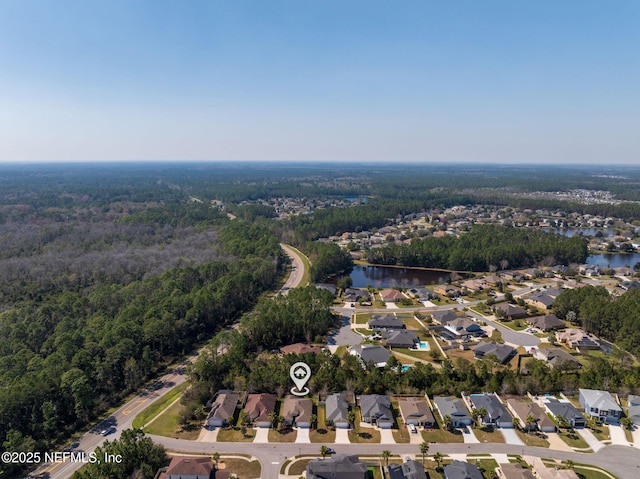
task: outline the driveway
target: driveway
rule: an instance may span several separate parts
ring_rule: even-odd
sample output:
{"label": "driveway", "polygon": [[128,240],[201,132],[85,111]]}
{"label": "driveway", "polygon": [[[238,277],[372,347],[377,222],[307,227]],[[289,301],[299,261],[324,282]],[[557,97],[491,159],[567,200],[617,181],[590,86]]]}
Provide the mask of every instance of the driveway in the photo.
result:
{"label": "driveway", "polygon": [[268,440],[269,428],[255,428],[254,430],[256,434],[253,442],[256,443],[264,444],[269,442]]}
{"label": "driveway", "polygon": [[480,443],[480,442],[475,435],[471,427],[467,427],[463,429],[462,428],[463,442],[466,443]]}
{"label": "driveway", "polygon": [[499,428],[505,440],[505,444],[520,445],[524,445],[524,443],[519,437],[515,428]]}
{"label": "driveway", "polygon": [[306,428],[297,428],[297,436],[295,442],[298,443],[311,443],[310,438],[310,429]]}
{"label": "driveway", "polygon": [[585,428],[579,428],[574,431],[586,441],[591,449],[596,452],[605,446],[595,437],[591,431]]}
{"label": "driveway", "polygon": [[470,310],[465,313],[481,321],[483,321],[500,331],[505,342],[515,347],[520,346],[529,347],[536,346],[541,342],[540,339],[531,334],[514,331],[502,325],[498,322],[481,315]]}
{"label": "driveway", "polygon": [[626,437],[626,434],[622,426],[618,425],[609,425],[609,429],[611,440],[611,444],[616,445],[620,445],[629,446],[629,442]]}
{"label": "driveway", "polygon": [[216,442],[218,433],[220,428],[212,428],[208,427],[203,427],[196,441],[207,442]]}
{"label": "driveway", "polygon": [[395,438],[393,437],[392,430],[390,429],[380,429],[381,439],[381,444],[396,444]]}
{"label": "driveway", "polygon": [[349,429],[336,428],[336,436],[335,443],[338,444],[350,444],[349,433]]}
{"label": "driveway", "polygon": [[363,341],[363,337],[351,330],[351,325],[350,313],[345,312],[343,308],[334,308],[334,312],[338,312],[342,314],[340,322],[340,328],[337,330],[330,333],[327,341],[330,351],[332,346],[338,347],[343,345],[347,346],[358,345]]}
{"label": "driveway", "polygon": [[635,425],[633,430],[632,431],[633,440],[634,444],[634,447],[639,448],[640,448],[640,426],[636,425]]}

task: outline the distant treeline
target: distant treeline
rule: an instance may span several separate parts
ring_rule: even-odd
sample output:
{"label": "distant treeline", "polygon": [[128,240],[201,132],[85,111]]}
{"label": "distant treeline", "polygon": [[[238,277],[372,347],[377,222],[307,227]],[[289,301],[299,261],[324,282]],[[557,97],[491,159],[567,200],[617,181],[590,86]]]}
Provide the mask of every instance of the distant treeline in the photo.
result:
{"label": "distant treeline", "polygon": [[569,238],[561,235],[534,230],[494,225],[476,225],[467,233],[460,236],[428,237],[421,240],[415,239],[408,245],[391,245],[366,251],[369,263],[378,264],[428,267],[464,271],[485,271],[510,268],[532,267],[543,262],[549,265],[556,264],[585,263],[588,253],[586,239],[578,237]]}

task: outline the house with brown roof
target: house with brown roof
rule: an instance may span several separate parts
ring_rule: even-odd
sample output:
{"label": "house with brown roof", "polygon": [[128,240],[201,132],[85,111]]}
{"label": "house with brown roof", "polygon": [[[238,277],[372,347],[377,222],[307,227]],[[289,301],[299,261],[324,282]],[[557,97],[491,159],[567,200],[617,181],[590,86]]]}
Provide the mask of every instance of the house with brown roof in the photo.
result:
{"label": "house with brown roof", "polygon": [[397,302],[401,300],[406,297],[400,291],[393,289],[383,289],[379,294],[383,302]]}
{"label": "house with brown roof", "polygon": [[280,350],[282,354],[307,354],[305,353],[322,354],[322,348],[318,346],[314,346],[302,343],[295,343],[290,345],[282,346]]}
{"label": "house with brown roof", "polygon": [[456,286],[447,284],[442,284],[444,285],[439,285],[434,288],[434,292],[440,295],[451,297],[458,296],[461,292],[461,288]]}
{"label": "house with brown roof", "polygon": [[502,463],[496,471],[499,478],[502,479],[536,479],[531,470],[524,468],[519,464],[515,463]]}
{"label": "house with brown roof", "polygon": [[527,311],[520,307],[509,303],[504,303],[500,304],[496,304],[494,307],[494,311],[500,310],[504,312],[506,318],[511,319],[518,319],[527,317],[528,314]]}
{"label": "house with brown roof", "polygon": [[401,416],[405,424],[412,424],[418,426],[422,426],[430,428],[434,426],[435,422],[433,415],[427,404],[423,398],[413,397],[408,398],[399,398],[398,401]]}
{"label": "house with brown roof", "polygon": [[528,319],[529,326],[539,329],[544,332],[550,331],[556,329],[561,329],[566,327],[563,321],[562,321],[553,314],[548,314],[550,315],[536,316]]}
{"label": "house with brown roof", "polygon": [[[514,418],[518,419],[522,428],[529,431],[532,430],[538,430],[542,432],[555,432],[556,428],[554,423],[549,417],[544,409],[534,402],[529,402],[516,399],[507,399],[507,409],[513,414]],[[527,425],[527,419],[530,415],[535,421],[535,423],[531,425]]]}
{"label": "house with brown roof", "polygon": [[259,394],[249,394],[247,400],[244,411],[256,427],[265,428],[271,427],[271,422],[268,415],[275,410],[277,398],[274,394],[264,393]]}
{"label": "house with brown roof", "polygon": [[307,429],[311,427],[311,423],[310,418],[313,413],[313,399],[304,398],[288,395],[284,399],[280,413],[280,415],[284,417],[284,425],[291,427],[295,426],[301,428]]}
{"label": "house with brown roof", "polygon": [[155,477],[157,479],[214,479],[220,476],[215,475],[215,470],[212,458],[200,456],[196,457],[184,456],[174,456],[168,466],[159,470]]}
{"label": "house with brown roof", "polygon": [[214,396],[214,401],[207,419],[207,425],[213,427],[222,427],[228,424],[228,419],[234,417],[239,397],[238,393],[228,390],[221,390]]}
{"label": "house with brown roof", "polygon": [[556,340],[561,343],[566,344],[568,348],[579,350],[593,350],[600,349],[599,339],[594,335],[577,328],[570,328],[563,331],[556,332]]}

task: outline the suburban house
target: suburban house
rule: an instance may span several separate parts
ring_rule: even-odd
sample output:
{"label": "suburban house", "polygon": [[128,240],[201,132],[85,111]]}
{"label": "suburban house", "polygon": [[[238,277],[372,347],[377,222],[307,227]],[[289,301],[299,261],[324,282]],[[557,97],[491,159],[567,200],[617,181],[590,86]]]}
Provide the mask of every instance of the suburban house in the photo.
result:
{"label": "suburban house", "polygon": [[[513,399],[507,399],[507,409],[512,413],[513,417],[518,419],[522,428],[528,431],[533,430],[538,430],[542,432],[555,432],[556,428],[555,424],[549,417],[544,409],[536,403]],[[527,417],[532,417],[535,421],[535,423],[531,425],[527,425]]]}
{"label": "suburban house", "polygon": [[448,416],[452,419],[452,426],[456,428],[466,426],[472,424],[472,419],[469,412],[461,399],[450,397],[434,397],[434,404],[441,418]]}
{"label": "suburban house", "polygon": [[402,419],[405,424],[411,424],[417,426],[423,426],[431,429],[434,426],[435,422],[433,415],[427,404],[423,398],[413,397],[408,398],[399,398],[398,403]]}
{"label": "suburban house", "polygon": [[445,479],[483,479],[483,475],[477,466],[469,463],[457,460],[454,460],[451,464],[445,465],[443,468]]}
{"label": "suburban house", "polygon": [[307,464],[306,475],[306,479],[366,479],[368,475],[366,463],[360,462],[357,455],[341,455],[337,454],[324,459],[313,459]]}
{"label": "suburban house", "polygon": [[537,478],[542,479],[580,479],[576,472],[570,469],[560,469],[553,467],[547,467],[540,458],[533,458],[533,469]]}
{"label": "suburban house", "polygon": [[545,399],[544,405],[547,411],[555,417],[559,421],[564,420],[573,428],[582,428],[586,426],[587,420],[578,409],[569,402],[561,401],[554,398]]}
{"label": "suburban house", "polygon": [[503,311],[507,319],[517,319],[524,318],[528,316],[528,314],[526,310],[515,305],[507,303],[503,303],[501,304],[496,304],[494,307],[494,311],[499,311],[497,310]]}
{"label": "suburban house", "polygon": [[529,304],[537,308],[542,309],[550,309],[554,302],[555,298],[544,292],[536,292],[531,294],[524,298],[525,303]]}
{"label": "suburban house", "polygon": [[311,427],[310,417],[313,413],[313,400],[290,395],[285,397],[280,413],[280,415],[284,417],[284,425],[291,427],[295,426],[301,428],[307,429]]}
{"label": "suburban house", "polygon": [[473,408],[478,409],[485,408],[487,415],[481,419],[484,424],[504,428],[513,428],[514,426],[511,417],[497,395],[489,393],[484,393],[480,394],[472,394],[467,397]]}
{"label": "suburban house", "polygon": [[628,395],[628,409],[627,413],[628,417],[632,420],[635,425],[640,425],[640,396],[636,395]]}
{"label": "suburban house", "polygon": [[363,421],[372,424],[374,424],[383,429],[391,429],[394,423],[394,419],[391,407],[391,402],[388,396],[375,394],[373,395],[361,395],[359,399],[362,418]]}
{"label": "suburban house", "polygon": [[228,390],[220,390],[216,395],[207,419],[207,425],[211,427],[222,427],[228,424],[228,419],[234,417],[239,397],[238,393]]}
{"label": "suburban house", "polygon": [[558,348],[536,348],[533,352],[533,358],[540,360],[545,361],[549,367],[556,368],[562,370],[577,369],[581,368],[581,364],[575,357],[563,350]]}
{"label": "suburban house", "polygon": [[495,356],[501,364],[505,364],[515,353],[515,349],[508,345],[498,343],[494,341],[488,342],[480,342],[473,350],[475,359],[481,359],[491,354]]}
{"label": "suburban house", "polygon": [[475,293],[481,291],[488,286],[486,282],[482,279],[471,279],[462,281],[458,284],[464,289],[471,293]]}
{"label": "suburban house", "polygon": [[382,337],[385,341],[386,347],[397,348],[411,348],[415,346],[419,341],[416,331],[398,330],[391,331],[386,331],[382,333]]}
{"label": "suburban house", "polygon": [[481,333],[482,331],[481,327],[477,323],[466,317],[460,317],[446,323],[445,328],[461,338],[467,338],[477,333]]}
{"label": "suburban house", "polygon": [[371,363],[375,367],[381,368],[385,367],[392,354],[385,348],[379,345],[369,344],[361,344],[363,345],[353,346],[349,349],[349,353],[357,357],[365,370]]}
{"label": "suburban house", "polygon": [[459,296],[461,292],[461,288],[456,286],[447,284],[442,284],[444,285],[439,285],[434,288],[434,292],[439,295],[451,297]]}
{"label": "suburban house", "polygon": [[618,424],[622,414],[621,408],[611,394],[607,391],[587,389],[579,389],[579,401],[588,416],[594,417],[604,422]]}
{"label": "suburban house", "polygon": [[444,326],[448,322],[460,317],[454,312],[450,310],[444,310],[442,311],[435,311],[431,312],[431,317],[432,315],[433,320]]}
{"label": "suburban house", "polygon": [[256,427],[265,428],[271,427],[271,421],[268,415],[272,412],[275,412],[275,408],[277,399],[274,394],[264,393],[259,394],[249,394],[247,400],[244,410]]}
{"label": "suburban house", "polygon": [[436,293],[426,288],[412,288],[407,291],[416,299],[424,301],[427,300],[435,299],[439,296]]}
{"label": "suburban house", "polygon": [[395,289],[385,289],[379,292],[382,301],[387,302],[398,302],[406,297],[399,291]]}
{"label": "suburban house", "polygon": [[302,343],[296,343],[284,346],[280,348],[281,354],[307,354],[305,353],[322,354],[322,348],[318,346],[314,346]]}
{"label": "suburban house", "polygon": [[157,479],[213,479],[224,476],[215,475],[215,470],[213,462],[210,457],[202,457],[174,456],[168,466],[159,470],[155,477]]}
{"label": "suburban house", "polygon": [[429,479],[421,464],[413,460],[409,460],[401,464],[390,464],[387,468],[387,479]]}
{"label": "suburban house", "polygon": [[364,290],[355,289],[351,288],[345,290],[344,298],[345,302],[356,302],[360,300],[366,301],[370,301],[370,296],[368,292]]}
{"label": "suburban house", "polygon": [[405,329],[405,325],[402,321],[391,314],[380,314],[376,315],[373,315],[372,319],[368,323],[369,329],[378,330],[386,330],[401,329]]}
{"label": "suburban house", "polygon": [[528,323],[530,327],[536,328],[544,332],[550,331],[556,329],[561,329],[566,327],[563,321],[562,321],[553,314],[548,314],[550,315],[536,316],[528,319]]}
{"label": "suburban house", "polygon": [[594,335],[590,333],[587,333],[581,329],[575,328],[572,328],[556,332],[556,339],[558,342],[566,344],[570,348],[578,351],[585,350],[593,350],[600,349],[599,339]]}
{"label": "suburban house", "polygon": [[334,393],[328,396],[325,401],[326,421],[331,421],[336,428],[345,429],[350,427],[348,416],[349,405],[346,399],[346,393],[342,392],[340,393]]}
{"label": "suburban house", "polygon": [[519,464],[515,463],[502,463],[496,471],[499,478],[502,479],[535,479],[535,477],[531,470],[524,468]]}

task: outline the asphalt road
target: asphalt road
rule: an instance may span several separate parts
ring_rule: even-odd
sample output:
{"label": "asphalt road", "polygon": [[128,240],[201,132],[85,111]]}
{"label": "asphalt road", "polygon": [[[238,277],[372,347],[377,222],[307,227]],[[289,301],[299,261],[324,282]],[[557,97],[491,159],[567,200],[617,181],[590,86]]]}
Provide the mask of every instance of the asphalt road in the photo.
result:
{"label": "asphalt road", "polygon": [[300,286],[304,275],[304,263],[300,255],[300,253],[288,245],[280,243],[280,245],[292,261],[292,265],[289,277],[288,278],[280,291],[281,294],[286,294],[291,289]]}
{"label": "asphalt road", "polygon": [[[597,453],[591,454],[554,450],[545,448],[512,445],[496,443],[473,444],[447,443],[430,443],[429,455],[438,452],[445,454],[521,454],[563,460],[571,460],[575,462],[596,465],[616,475],[621,479],[637,479],[640,475],[640,449],[622,446],[606,446]],[[262,479],[277,479],[281,465],[289,457],[301,454],[319,454],[320,444],[274,444],[202,443],[156,436],[152,436],[153,440],[164,445],[167,449],[189,453],[239,453],[251,455],[262,463]],[[419,455],[418,445],[404,444],[389,445],[373,444],[330,444],[339,454],[379,454],[385,449],[389,449],[392,453],[403,456],[408,454]]]}

